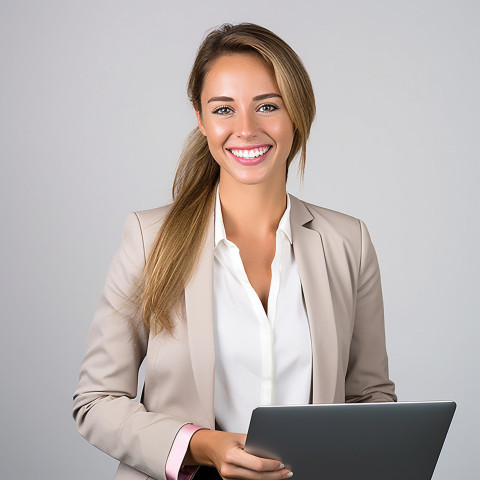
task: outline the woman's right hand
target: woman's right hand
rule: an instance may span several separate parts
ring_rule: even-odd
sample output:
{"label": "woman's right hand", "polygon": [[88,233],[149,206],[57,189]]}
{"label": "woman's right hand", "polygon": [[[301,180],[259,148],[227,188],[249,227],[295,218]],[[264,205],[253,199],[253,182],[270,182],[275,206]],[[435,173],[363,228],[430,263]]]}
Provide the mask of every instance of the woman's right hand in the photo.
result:
{"label": "woman's right hand", "polygon": [[246,435],[212,430],[199,430],[192,436],[185,460],[185,464],[214,466],[224,479],[232,480],[236,479],[257,480],[277,480],[291,478],[294,474],[278,460],[261,458],[250,454],[244,451]]}

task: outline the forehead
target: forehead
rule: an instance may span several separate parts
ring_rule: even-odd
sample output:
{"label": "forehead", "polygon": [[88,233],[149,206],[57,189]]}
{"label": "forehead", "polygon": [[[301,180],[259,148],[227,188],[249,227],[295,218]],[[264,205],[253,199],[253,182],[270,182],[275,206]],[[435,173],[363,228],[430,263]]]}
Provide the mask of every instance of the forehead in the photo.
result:
{"label": "forehead", "polygon": [[251,97],[261,94],[268,93],[280,93],[275,78],[272,67],[258,55],[246,53],[239,54],[224,55],[216,59],[213,63],[205,77],[202,92],[202,98],[213,96],[228,96],[234,98],[246,96]]}

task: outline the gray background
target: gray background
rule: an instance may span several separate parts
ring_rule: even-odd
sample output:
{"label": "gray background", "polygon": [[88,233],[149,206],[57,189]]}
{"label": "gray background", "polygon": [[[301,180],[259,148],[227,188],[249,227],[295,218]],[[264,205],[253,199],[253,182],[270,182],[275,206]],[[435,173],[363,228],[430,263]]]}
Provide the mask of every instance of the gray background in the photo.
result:
{"label": "gray background", "polygon": [[185,135],[196,124],[184,90],[196,49],[207,29],[224,22],[252,21],[270,28],[284,38],[303,59],[313,81],[318,109],[309,146],[306,176],[303,189],[292,173],[289,190],[306,200],[362,218],[367,223],[379,255],[384,288],[391,374],[401,400],[455,399],[458,410],[436,470],[435,480],[471,479],[477,476],[479,416],[477,291],[479,266],[479,159],[479,48],[480,14],[478,1],[258,1],[199,1],[183,2],[141,1],[35,1],[13,0],[0,2],[0,139],[2,224],[1,245],[1,407],[0,477],[20,479],[111,479],[117,463],[88,444],[77,434],[71,416],[71,401],[93,311],[127,212],[168,203],[174,169]]}

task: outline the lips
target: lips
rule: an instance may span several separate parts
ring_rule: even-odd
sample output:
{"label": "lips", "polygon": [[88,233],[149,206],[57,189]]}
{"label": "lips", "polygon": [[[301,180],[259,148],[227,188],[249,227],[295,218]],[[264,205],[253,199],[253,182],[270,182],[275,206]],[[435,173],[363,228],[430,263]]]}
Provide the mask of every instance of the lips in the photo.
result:
{"label": "lips", "polygon": [[270,145],[256,145],[258,146],[238,147],[227,148],[227,150],[231,155],[234,159],[243,165],[255,165],[262,162],[265,158],[267,154],[270,150],[272,146]]}

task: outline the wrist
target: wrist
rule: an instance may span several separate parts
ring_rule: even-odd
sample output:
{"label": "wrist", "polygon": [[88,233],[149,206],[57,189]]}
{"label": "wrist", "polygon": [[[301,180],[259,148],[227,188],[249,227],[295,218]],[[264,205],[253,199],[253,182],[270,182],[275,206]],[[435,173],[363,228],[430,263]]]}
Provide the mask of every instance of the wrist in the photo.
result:
{"label": "wrist", "polygon": [[216,430],[200,429],[192,435],[186,455],[184,464],[189,465],[200,465],[215,466],[214,459],[214,455],[216,440],[222,432],[214,431]]}

